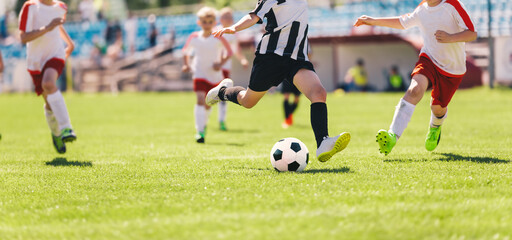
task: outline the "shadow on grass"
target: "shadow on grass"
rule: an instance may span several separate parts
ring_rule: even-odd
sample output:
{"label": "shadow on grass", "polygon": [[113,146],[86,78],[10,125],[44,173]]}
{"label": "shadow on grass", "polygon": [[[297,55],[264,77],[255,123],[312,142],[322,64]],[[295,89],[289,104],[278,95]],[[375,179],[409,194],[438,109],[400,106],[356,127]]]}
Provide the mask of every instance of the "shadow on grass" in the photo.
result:
{"label": "shadow on grass", "polygon": [[343,168],[329,169],[307,169],[302,172],[303,173],[310,174],[327,173],[337,173],[335,174],[344,173],[348,173],[350,172],[350,168],[346,167],[341,167]]}
{"label": "shadow on grass", "polygon": [[54,158],[52,161],[46,162],[46,165],[57,167],[65,166],[78,167],[91,167],[94,165],[90,162],[71,161],[69,161],[65,158]]}
{"label": "shadow on grass", "polygon": [[239,147],[243,147],[246,145],[243,143],[228,143],[212,142],[207,142],[206,145],[221,146],[226,146]]}
{"label": "shadow on grass", "polygon": [[421,162],[425,162],[428,160],[424,159],[416,159],[408,158],[406,159],[389,159],[383,160],[383,162],[392,163],[408,163]]}
{"label": "shadow on grass", "polygon": [[435,153],[438,155],[444,156],[444,158],[437,159],[440,161],[449,161],[447,162],[454,161],[463,161],[480,163],[493,164],[506,164],[510,163],[510,160],[507,160],[489,157],[469,156],[464,156],[456,154],[450,153]]}
{"label": "shadow on grass", "polygon": [[229,128],[227,132],[232,133],[260,133],[261,131],[262,130],[254,129],[233,129]]}

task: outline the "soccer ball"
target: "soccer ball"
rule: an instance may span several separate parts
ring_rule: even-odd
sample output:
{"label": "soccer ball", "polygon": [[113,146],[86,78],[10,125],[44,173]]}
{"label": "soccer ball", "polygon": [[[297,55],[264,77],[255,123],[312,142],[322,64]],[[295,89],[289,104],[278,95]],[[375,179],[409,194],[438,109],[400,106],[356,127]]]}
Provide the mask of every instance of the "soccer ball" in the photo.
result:
{"label": "soccer ball", "polygon": [[303,171],[306,167],[309,161],[309,152],[305,144],[299,140],[295,138],[286,138],[277,142],[272,149],[270,153],[270,160],[272,165],[277,171],[282,172],[290,171],[299,172]]}

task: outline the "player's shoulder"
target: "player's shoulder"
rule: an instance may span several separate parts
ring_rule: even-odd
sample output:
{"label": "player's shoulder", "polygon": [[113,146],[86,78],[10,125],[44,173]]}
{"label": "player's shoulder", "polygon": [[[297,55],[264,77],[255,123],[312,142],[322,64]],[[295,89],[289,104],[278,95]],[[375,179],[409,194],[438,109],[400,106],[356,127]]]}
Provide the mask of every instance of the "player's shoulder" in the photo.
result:
{"label": "player's shoulder", "polygon": [[55,0],[54,1],[54,3],[59,7],[65,10],[66,12],[68,9],[67,4],[61,1]]}
{"label": "player's shoulder", "polygon": [[200,31],[194,31],[196,32],[192,32],[189,36],[190,39],[194,39],[198,37],[200,33]]}
{"label": "player's shoulder", "polygon": [[37,3],[37,1],[33,0],[30,0],[26,1],[23,5],[22,9],[26,8],[27,7],[31,7],[29,6],[36,5]]}
{"label": "player's shoulder", "polygon": [[460,11],[464,10],[464,7],[463,3],[458,0],[447,0],[443,2],[443,5],[453,11]]}

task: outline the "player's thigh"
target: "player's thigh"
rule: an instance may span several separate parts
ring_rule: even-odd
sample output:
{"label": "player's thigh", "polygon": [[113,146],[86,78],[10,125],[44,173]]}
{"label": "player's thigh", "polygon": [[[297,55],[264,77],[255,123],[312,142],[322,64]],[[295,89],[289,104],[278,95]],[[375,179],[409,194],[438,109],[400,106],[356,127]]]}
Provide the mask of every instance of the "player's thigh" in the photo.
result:
{"label": "player's thigh", "polygon": [[417,74],[412,77],[411,83],[408,89],[405,94],[404,99],[410,103],[416,105],[422,98],[424,94],[428,87],[429,80],[428,79],[425,75],[419,74]]}
{"label": "player's thigh", "polygon": [[238,98],[239,103],[244,107],[247,108],[251,108],[255,106],[261,99],[265,95],[267,91],[255,91],[249,88],[245,91],[241,92]]}
{"label": "player's thigh", "polygon": [[59,75],[58,71],[52,68],[46,68],[43,73],[41,85],[43,89],[46,94],[51,94],[57,91],[58,90],[57,87],[56,82],[59,76]]}
{"label": "player's thigh", "polygon": [[294,77],[293,82],[296,87],[309,99],[313,102],[326,102],[326,92],[319,78],[315,72],[308,69],[300,69]]}

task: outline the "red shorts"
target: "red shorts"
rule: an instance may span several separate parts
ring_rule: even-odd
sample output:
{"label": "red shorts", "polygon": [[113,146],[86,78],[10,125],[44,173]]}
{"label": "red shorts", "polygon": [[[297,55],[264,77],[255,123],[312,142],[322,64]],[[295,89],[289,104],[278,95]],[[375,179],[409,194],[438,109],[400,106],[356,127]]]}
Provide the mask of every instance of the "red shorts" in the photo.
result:
{"label": "red shorts", "polygon": [[229,78],[230,78],[230,70],[223,69],[222,71],[224,79]]}
{"label": "red shorts", "polygon": [[38,96],[42,94],[43,93],[42,82],[45,71],[49,68],[55,69],[58,73],[59,77],[60,76],[64,68],[65,63],[64,60],[57,58],[53,58],[46,62],[41,72],[39,71],[32,71],[28,70],[32,78],[33,82],[35,86],[35,92],[36,92]]}
{"label": "red shorts", "polygon": [[193,90],[196,92],[208,92],[219,84],[220,83],[212,83],[209,81],[205,79],[194,79],[193,82]]}
{"label": "red shorts", "polygon": [[423,75],[428,78],[429,82],[429,87],[432,87],[431,95],[433,100],[432,105],[439,105],[444,108],[447,107],[460,84],[463,76],[456,76],[454,75],[448,76],[449,74],[438,68],[427,56],[421,55],[419,60],[416,64],[411,76],[415,76],[417,74]]}

